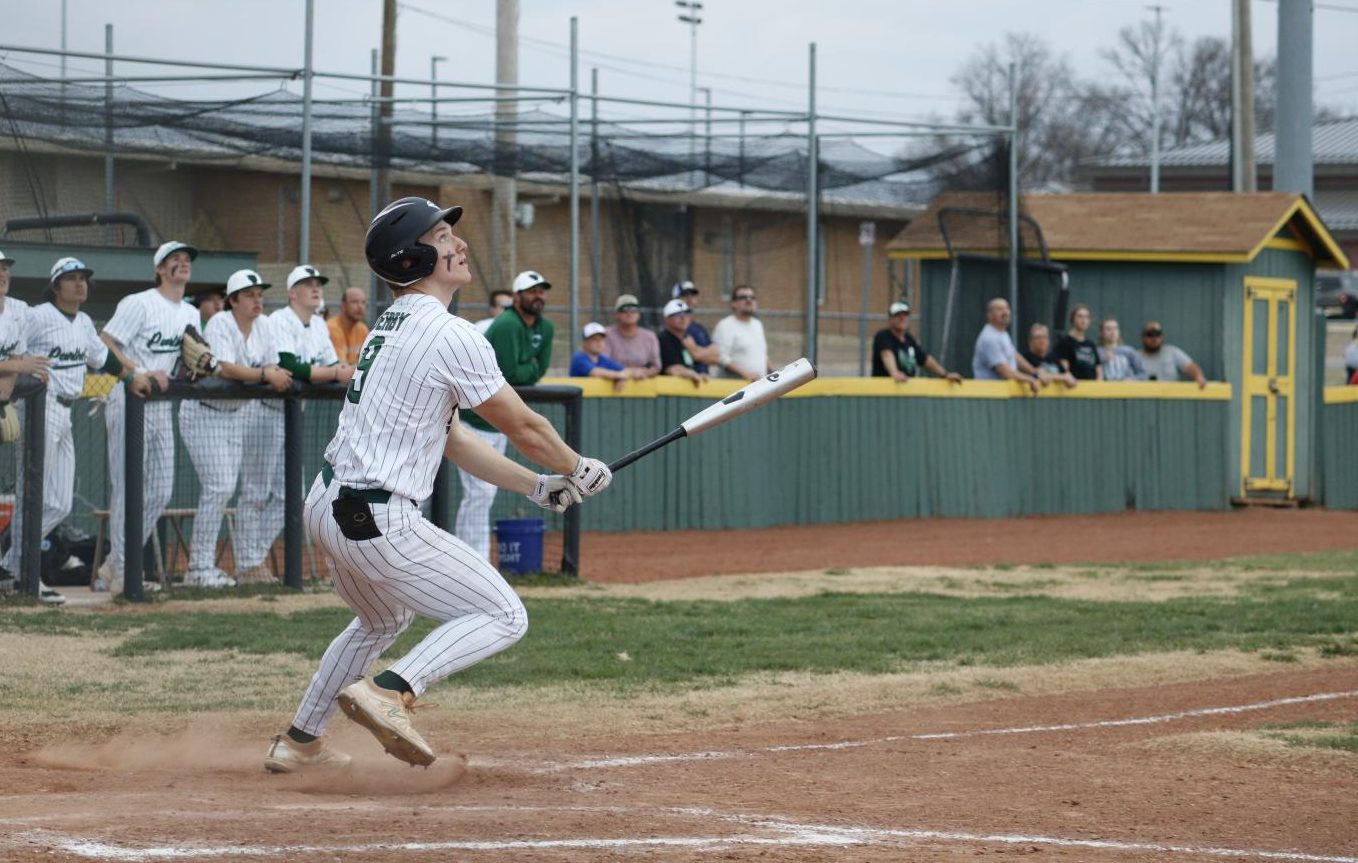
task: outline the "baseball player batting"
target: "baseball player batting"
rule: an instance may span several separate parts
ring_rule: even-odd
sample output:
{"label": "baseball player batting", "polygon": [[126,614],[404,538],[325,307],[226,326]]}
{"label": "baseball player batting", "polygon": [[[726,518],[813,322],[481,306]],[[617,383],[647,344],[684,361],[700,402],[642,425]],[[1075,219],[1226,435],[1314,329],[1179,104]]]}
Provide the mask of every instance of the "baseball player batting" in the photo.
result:
{"label": "baseball player batting", "polygon": [[[377,319],[362,348],[321,473],[312,484],[304,506],[308,535],[334,560],[334,591],[354,610],[356,617],[328,647],[287,732],[275,737],[264,758],[268,771],[289,772],[348,763],[349,758],[320,739],[337,706],[376,737],[387,752],[408,764],[431,765],[437,756],[410,721],[413,703],[431,684],[508,648],[524,636],[528,621],[521,600],[484,556],[423,518],[418,503],[429,496],[441,457],[502,488],[520,493],[556,513],[607,488],[612,476],[604,462],[579,456],[563,442],[549,422],[526,406],[500,372],[492,347],[473,325],[447,312],[454,293],[471,282],[466,243],[452,232],[463,208],[442,208],[423,198],[403,198],[389,205],[370,223],[364,252],[372,270],[390,285],[396,301]],[[496,452],[457,422],[458,410],[472,409],[508,436],[520,453],[558,473],[538,475]],[[419,614],[441,624],[407,654],[373,678],[364,677],[367,668]]]}
{"label": "baseball player batting", "polygon": [[[168,387],[170,373],[180,358],[184,332],[189,325],[196,328],[200,321],[197,309],[184,301],[185,288],[192,275],[192,262],[198,255],[197,249],[182,242],[169,241],[161,245],[152,257],[156,276],[156,286],[122,298],[101,336],[107,346],[134,364],[126,374],[136,393],[150,393],[149,377],[163,390]],[[173,405],[166,400],[147,404],[145,411],[145,454],[143,543],[149,538],[169,500],[174,479],[174,458]],[[126,393],[117,386],[108,398],[106,413],[107,443],[110,484],[111,553],[97,574],[102,586],[114,593],[122,592],[124,577],[124,430]],[[144,370],[144,375],[132,377],[135,370]],[[158,585],[146,584],[146,590],[158,589]]]}

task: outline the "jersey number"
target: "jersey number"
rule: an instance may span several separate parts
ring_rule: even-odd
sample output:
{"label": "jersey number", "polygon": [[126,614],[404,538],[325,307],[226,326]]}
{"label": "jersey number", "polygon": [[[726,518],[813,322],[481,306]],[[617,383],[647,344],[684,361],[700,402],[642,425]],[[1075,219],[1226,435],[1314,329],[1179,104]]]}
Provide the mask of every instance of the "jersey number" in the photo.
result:
{"label": "jersey number", "polygon": [[346,392],[346,398],[350,403],[358,404],[362,395],[362,386],[365,375],[375,360],[384,343],[384,336],[374,336],[363,348]]}

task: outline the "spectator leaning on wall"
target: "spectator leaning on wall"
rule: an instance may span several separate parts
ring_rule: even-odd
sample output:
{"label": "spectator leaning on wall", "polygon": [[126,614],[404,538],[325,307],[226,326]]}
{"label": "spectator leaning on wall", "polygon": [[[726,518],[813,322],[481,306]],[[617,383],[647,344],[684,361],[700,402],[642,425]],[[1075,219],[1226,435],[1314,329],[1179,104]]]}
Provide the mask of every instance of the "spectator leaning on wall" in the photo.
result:
{"label": "spectator leaning on wall", "polygon": [[1103,371],[1097,346],[1086,335],[1092,320],[1092,314],[1086,305],[1076,305],[1069,315],[1070,329],[1064,334],[1058,343],[1054,352],[1064,370],[1070,373],[1076,380],[1103,380]]}
{"label": "spectator leaning on wall", "polygon": [[666,375],[687,378],[697,385],[708,381],[708,376],[696,369],[696,361],[685,342],[691,341],[687,333],[692,316],[689,306],[682,299],[671,299],[663,309],[664,322],[659,337],[662,373]]}
{"label": "spectator leaning on wall", "polygon": [[976,339],[973,357],[973,376],[979,380],[1014,380],[1025,383],[1034,395],[1041,384],[1037,369],[1018,353],[1007,331],[1012,315],[1008,302],[1001,298],[994,298],[987,304],[987,322]]}
{"label": "spectator leaning on wall", "polygon": [[888,326],[875,334],[871,347],[872,377],[889,377],[899,382],[908,382],[910,378],[920,376],[924,368],[938,376],[957,383],[962,381],[961,374],[946,371],[914,337],[908,328],[911,311],[910,305],[902,300],[890,304],[888,311]]}
{"label": "spectator leaning on wall", "polygon": [[1121,342],[1119,321],[1112,318],[1105,318],[1100,324],[1099,345],[1100,358],[1104,372],[1104,381],[1146,380],[1146,372],[1141,357],[1135,350]]}
{"label": "spectator leaning on wall", "polygon": [[764,328],[757,316],[757,296],[754,288],[749,285],[737,285],[732,294],[732,313],[718,323],[713,333],[713,341],[719,348],[721,365],[728,374],[750,380],[755,380],[772,371]]}
{"label": "spectator leaning on wall", "polygon": [[604,353],[606,329],[601,323],[589,322],[582,329],[582,346],[572,359],[570,367],[570,377],[596,377],[614,381],[614,389],[619,391],[627,380],[645,377],[645,370],[637,368],[627,370]]}
{"label": "spectator leaning on wall", "polygon": [[343,290],[339,313],[327,320],[327,327],[332,344],[340,361],[354,367],[358,362],[360,350],[369,332],[366,322],[367,308],[367,295],[361,288],[350,287]]}
{"label": "spectator leaning on wall", "polygon": [[[701,374],[709,374],[711,366],[720,363],[720,351],[713,343],[712,339],[706,328],[691,316],[683,343],[694,359],[694,369]],[[699,290],[692,281],[682,281],[672,287],[672,298],[682,300],[692,310],[696,307]]]}
{"label": "spectator leaning on wall", "polygon": [[605,351],[615,362],[622,365],[640,379],[658,375],[661,370],[659,342],[655,332],[639,327],[640,315],[640,305],[636,296],[631,294],[621,294],[615,303],[615,323],[606,330]]}
{"label": "spectator leaning on wall", "polygon": [[1190,356],[1176,346],[1164,343],[1164,330],[1157,321],[1149,321],[1143,326],[1141,356],[1149,380],[1172,381],[1179,381],[1183,375],[1191,376],[1201,389],[1206,386],[1207,380],[1203,372]]}

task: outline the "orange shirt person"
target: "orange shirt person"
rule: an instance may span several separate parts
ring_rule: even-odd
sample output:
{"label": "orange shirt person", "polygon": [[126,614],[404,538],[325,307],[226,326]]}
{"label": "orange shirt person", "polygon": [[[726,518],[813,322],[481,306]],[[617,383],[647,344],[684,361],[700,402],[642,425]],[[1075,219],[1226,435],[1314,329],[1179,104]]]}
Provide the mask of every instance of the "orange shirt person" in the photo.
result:
{"label": "orange shirt person", "polygon": [[366,296],[362,289],[350,287],[344,291],[339,312],[327,322],[330,337],[340,361],[351,366],[357,364],[360,349],[370,330],[365,322],[366,316]]}

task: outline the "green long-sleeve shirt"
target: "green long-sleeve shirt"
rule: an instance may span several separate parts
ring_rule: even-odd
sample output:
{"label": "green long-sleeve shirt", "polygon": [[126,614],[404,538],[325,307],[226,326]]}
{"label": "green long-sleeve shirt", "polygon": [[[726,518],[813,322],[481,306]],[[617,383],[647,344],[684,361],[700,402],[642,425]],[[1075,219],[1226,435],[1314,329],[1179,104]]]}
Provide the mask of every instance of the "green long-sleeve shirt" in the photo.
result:
{"label": "green long-sleeve shirt", "polygon": [[[497,362],[508,383],[513,386],[530,386],[536,384],[545,374],[550,364],[554,326],[551,321],[540,315],[532,327],[527,325],[516,309],[510,308],[498,315],[485,334],[495,351]],[[491,425],[472,412],[464,412],[464,418],[473,427],[487,431],[496,431]]]}

